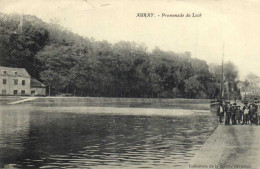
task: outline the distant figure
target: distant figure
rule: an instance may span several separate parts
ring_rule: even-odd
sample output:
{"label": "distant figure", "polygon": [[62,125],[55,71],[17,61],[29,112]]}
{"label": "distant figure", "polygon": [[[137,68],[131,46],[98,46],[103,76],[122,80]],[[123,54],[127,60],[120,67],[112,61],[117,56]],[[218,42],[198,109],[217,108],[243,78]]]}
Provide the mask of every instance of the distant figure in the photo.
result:
{"label": "distant figure", "polygon": [[237,106],[236,116],[236,120],[237,124],[240,124],[241,120],[242,122],[243,112],[240,108],[240,106]]}
{"label": "distant figure", "polygon": [[249,122],[249,106],[247,104],[249,103],[245,102],[244,104],[243,111],[243,124],[248,124]]}
{"label": "distant figure", "polygon": [[225,114],[226,118],[225,119],[225,125],[230,125],[230,118],[232,109],[232,105],[231,107],[229,100],[228,102],[227,100],[225,110]]}
{"label": "distant figure", "polygon": [[256,111],[257,121],[257,125],[260,125],[260,113],[258,111],[258,105],[256,103]]}
{"label": "distant figure", "polygon": [[256,117],[255,106],[253,100],[249,106],[249,115],[250,119],[249,117],[250,123],[251,124],[255,124],[256,122],[255,123],[256,119],[255,121]]}
{"label": "distant figure", "polygon": [[224,106],[222,102],[221,101],[218,109],[219,119],[219,123],[222,124],[223,123],[224,113]]}
{"label": "distant figure", "polygon": [[231,113],[232,111],[232,116],[231,117],[232,121],[232,125],[236,125],[237,124],[236,120],[237,106],[236,105],[238,104],[234,103],[233,102],[233,107]]}
{"label": "distant figure", "polygon": [[255,110],[255,114],[254,112],[255,116],[255,124],[258,125],[259,125],[259,118],[258,109],[257,100],[255,97],[253,105]]}

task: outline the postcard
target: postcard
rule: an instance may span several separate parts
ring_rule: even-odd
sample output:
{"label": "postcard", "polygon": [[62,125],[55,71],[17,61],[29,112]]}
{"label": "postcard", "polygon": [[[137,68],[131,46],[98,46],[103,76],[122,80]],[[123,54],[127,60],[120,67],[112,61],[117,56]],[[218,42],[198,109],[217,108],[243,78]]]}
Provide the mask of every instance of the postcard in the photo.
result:
{"label": "postcard", "polygon": [[236,1],[231,0],[109,0],[0,0],[0,168],[8,169],[25,168],[56,168],[119,169],[123,168],[196,169],[208,168],[221,169],[260,169],[260,144],[260,112],[259,108],[260,90],[260,51],[259,47],[260,37],[260,2],[253,0]]}

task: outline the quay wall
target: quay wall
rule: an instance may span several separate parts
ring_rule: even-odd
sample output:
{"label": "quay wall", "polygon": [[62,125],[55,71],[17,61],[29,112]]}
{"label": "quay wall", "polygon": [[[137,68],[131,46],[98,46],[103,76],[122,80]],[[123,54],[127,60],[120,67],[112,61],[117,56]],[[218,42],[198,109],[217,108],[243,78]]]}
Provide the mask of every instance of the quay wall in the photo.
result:
{"label": "quay wall", "polygon": [[[79,107],[90,106],[99,107],[97,106],[104,107],[131,107],[154,108],[174,108],[185,109],[206,110],[210,110],[210,99],[173,99],[151,98],[119,98],[97,97],[18,97],[7,96],[5,97],[0,97],[0,105],[6,104],[17,101],[25,99],[27,100],[23,102],[18,102],[18,104],[28,104],[36,106],[59,107],[57,106],[74,107]],[[30,100],[29,98],[35,98]]]}
{"label": "quay wall", "polygon": [[0,96],[0,106],[2,104],[6,104],[12,102],[21,100],[24,99],[18,96],[10,96],[12,97],[6,96]]}
{"label": "quay wall", "polygon": [[156,102],[171,103],[194,103],[199,104],[208,103],[211,101],[208,99],[173,99],[155,98],[118,98],[100,97],[38,97],[37,100],[43,102],[57,102],[70,101],[89,102],[138,102],[142,103],[145,102],[152,103]]}
{"label": "quay wall", "polygon": [[153,108],[171,108],[190,109],[209,110],[210,108],[210,100],[206,99],[171,99],[149,98],[117,98],[97,97],[39,97],[36,99],[25,103],[27,104],[31,104],[41,106],[72,106],[70,107],[77,106],[97,106],[114,107],[112,106],[119,107],[141,107],[146,108],[144,107]]}

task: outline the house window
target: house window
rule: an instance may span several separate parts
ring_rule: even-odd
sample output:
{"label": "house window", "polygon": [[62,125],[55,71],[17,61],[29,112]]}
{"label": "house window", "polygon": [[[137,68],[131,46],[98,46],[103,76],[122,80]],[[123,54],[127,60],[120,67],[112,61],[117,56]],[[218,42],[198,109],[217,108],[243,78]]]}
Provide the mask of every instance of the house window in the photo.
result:
{"label": "house window", "polygon": [[17,89],[16,91],[15,89],[13,92],[13,95],[17,95],[18,93]]}
{"label": "house window", "polygon": [[6,95],[6,90],[4,88],[2,91],[2,95]]}
{"label": "house window", "polygon": [[6,79],[3,79],[3,84],[6,84],[7,80],[6,82]]}
{"label": "house window", "polygon": [[22,85],[25,85],[25,80],[22,80]]}
{"label": "house window", "polygon": [[22,90],[21,93],[21,95],[25,95],[25,90]]}
{"label": "house window", "polygon": [[31,91],[31,95],[35,95],[35,91],[33,91],[35,90]]}
{"label": "house window", "polygon": [[14,79],[14,85],[18,85],[18,79]]}

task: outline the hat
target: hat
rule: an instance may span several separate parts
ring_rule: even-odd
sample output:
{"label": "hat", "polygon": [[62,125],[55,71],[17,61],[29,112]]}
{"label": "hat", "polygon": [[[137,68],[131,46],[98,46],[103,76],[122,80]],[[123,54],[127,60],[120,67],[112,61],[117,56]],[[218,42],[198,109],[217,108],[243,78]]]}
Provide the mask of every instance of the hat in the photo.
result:
{"label": "hat", "polygon": [[233,105],[237,105],[237,103],[233,103]]}

